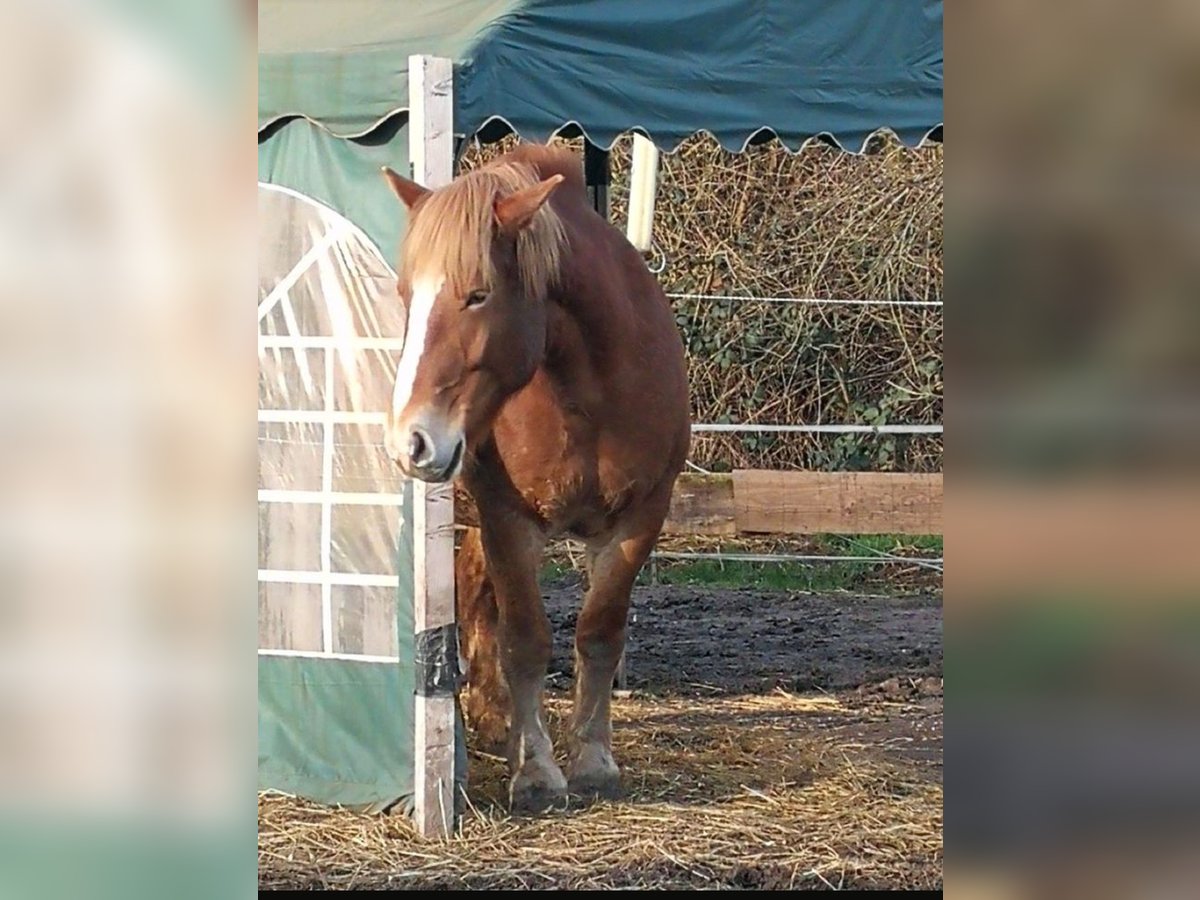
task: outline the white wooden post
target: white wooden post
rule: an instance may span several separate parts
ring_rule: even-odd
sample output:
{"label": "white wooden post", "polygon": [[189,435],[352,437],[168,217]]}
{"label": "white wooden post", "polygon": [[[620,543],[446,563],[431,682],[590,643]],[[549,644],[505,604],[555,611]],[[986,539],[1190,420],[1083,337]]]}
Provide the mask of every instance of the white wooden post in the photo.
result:
{"label": "white wooden post", "polygon": [[[422,634],[444,629],[453,635],[455,626],[453,487],[415,481],[413,498],[414,520],[414,628],[420,648]],[[456,751],[454,693],[421,691],[422,672],[418,670],[418,691],[415,708],[414,797],[416,827],[423,836],[446,837],[455,829]],[[451,59],[428,56],[409,57],[409,148],[414,180],[428,188],[438,188],[451,182],[453,175],[453,71]],[[457,657],[454,653],[453,670],[457,674]]]}
{"label": "white wooden post", "polygon": [[628,207],[627,238],[643,254],[652,248],[652,228],[655,203],[659,154],[653,142],[635,133],[633,140],[630,182],[630,195]]}

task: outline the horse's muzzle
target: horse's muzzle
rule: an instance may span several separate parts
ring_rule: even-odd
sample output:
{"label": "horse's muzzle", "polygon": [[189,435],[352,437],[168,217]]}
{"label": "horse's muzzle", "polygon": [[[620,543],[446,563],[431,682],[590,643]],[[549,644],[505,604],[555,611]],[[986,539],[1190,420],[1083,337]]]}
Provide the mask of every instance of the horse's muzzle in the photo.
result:
{"label": "horse's muzzle", "polygon": [[464,435],[450,429],[436,427],[431,423],[416,421],[406,427],[388,435],[387,446],[388,453],[407,476],[431,483],[442,483],[454,480],[461,468],[465,446]]}

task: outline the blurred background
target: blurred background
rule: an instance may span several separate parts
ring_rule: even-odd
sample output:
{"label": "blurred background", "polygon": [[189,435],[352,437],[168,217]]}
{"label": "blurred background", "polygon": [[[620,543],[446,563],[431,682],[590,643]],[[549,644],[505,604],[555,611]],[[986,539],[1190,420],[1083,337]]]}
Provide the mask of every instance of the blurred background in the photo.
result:
{"label": "blurred background", "polygon": [[1200,556],[1195,545],[1200,532],[1200,170],[1197,166],[1200,88],[1200,7],[1187,2],[1018,2],[957,6],[947,20],[948,189],[946,199],[947,291],[957,298],[947,324],[949,462],[946,678],[952,724],[947,733],[947,885],[991,896],[1193,896],[1200,883],[1195,851],[1200,824]]}
{"label": "blurred background", "polygon": [[0,2],[0,456],[0,897],[89,897],[238,896],[254,890],[255,594],[254,418],[256,348],[249,317],[254,275],[254,215],[250,141],[236,130],[253,105],[253,8],[226,2],[54,3]]}

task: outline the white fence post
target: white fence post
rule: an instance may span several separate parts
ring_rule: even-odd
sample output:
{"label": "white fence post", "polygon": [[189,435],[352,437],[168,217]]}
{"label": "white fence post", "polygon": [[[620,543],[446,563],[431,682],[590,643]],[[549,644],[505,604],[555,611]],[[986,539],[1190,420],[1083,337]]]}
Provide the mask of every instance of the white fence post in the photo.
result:
{"label": "white fence post", "polygon": [[628,211],[627,238],[635,248],[644,253],[652,249],[652,229],[656,195],[659,152],[653,142],[635,133],[633,140]]}
{"label": "white fence post", "polygon": [[[425,836],[446,837],[455,829],[456,749],[454,692],[443,684],[430,690],[426,685],[429,666],[441,665],[443,680],[457,677],[454,564],[453,491],[451,484],[434,485],[415,480],[413,495],[414,523],[414,625],[418,671],[415,712],[414,797],[416,828]],[[409,57],[409,145],[414,180],[427,187],[436,189],[449,183],[453,176],[453,68],[451,59],[428,56]],[[451,672],[444,671],[449,661]]]}

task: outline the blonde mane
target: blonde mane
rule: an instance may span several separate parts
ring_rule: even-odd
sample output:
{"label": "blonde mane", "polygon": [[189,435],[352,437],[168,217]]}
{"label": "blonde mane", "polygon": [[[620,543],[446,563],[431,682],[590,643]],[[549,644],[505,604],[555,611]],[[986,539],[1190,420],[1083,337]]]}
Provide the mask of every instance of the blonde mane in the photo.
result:
{"label": "blonde mane", "polygon": [[[412,217],[401,250],[401,274],[410,281],[426,274],[444,275],[446,288],[464,296],[472,290],[492,287],[497,280],[491,252],[496,225],[492,206],[497,198],[534,185],[541,180],[533,166],[522,162],[501,160],[460,177],[445,187],[428,194]],[[547,201],[519,234],[517,252],[519,275],[524,289],[533,299],[543,299],[559,278],[562,251],[566,238],[561,219]]]}

